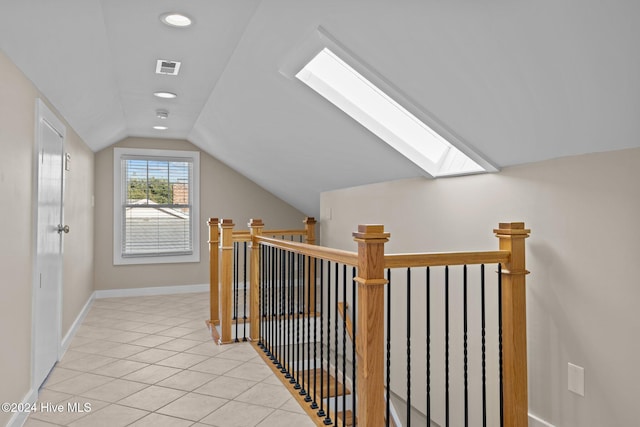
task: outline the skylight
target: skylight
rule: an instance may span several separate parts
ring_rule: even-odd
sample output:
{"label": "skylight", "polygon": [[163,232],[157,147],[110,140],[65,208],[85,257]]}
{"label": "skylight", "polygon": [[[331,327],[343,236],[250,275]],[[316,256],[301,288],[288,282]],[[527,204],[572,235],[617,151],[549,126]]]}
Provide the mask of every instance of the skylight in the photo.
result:
{"label": "skylight", "polygon": [[485,172],[485,169],[449,142],[337,56],[329,48],[324,48],[296,74],[296,77],[361,124],[403,155],[434,177]]}

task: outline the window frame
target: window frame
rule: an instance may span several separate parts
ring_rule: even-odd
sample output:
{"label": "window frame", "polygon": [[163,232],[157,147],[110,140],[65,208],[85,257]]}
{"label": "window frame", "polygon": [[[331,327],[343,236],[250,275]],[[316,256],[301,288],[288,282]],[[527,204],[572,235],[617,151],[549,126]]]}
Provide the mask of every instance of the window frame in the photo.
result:
{"label": "window frame", "polygon": [[[171,263],[195,263],[200,262],[200,229],[199,225],[200,197],[200,156],[198,151],[129,148],[115,147],[113,156],[113,265],[158,264]],[[127,156],[135,156],[158,160],[170,160],[183,159],[192,162],[192,181],[190,186],[191,196],[190,223],[193,249],[192,253],[180,255],[174,254],[142,255],[132,255],[122,256],[122,241],[124,225],[122,211],[122,200],[124,185],[122,179],[122,159]]]}
{"label": "window frame", "polygon": [[393,95],[378,86],[328,47],[324,47],[297,73],[295,77],[374,134],[379,138],[433,177],[450,176],[484,173],[488,170],[457,148],[454,144],[394,99]]}

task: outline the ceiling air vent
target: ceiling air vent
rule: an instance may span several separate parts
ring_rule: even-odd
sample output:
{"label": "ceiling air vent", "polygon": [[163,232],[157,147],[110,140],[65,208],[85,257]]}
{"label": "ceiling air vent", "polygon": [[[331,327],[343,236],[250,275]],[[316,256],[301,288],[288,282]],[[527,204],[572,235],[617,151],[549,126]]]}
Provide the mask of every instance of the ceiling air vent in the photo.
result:
{"label": "ceiling air vent", "polygon": [[164,60],[160,59],[161,60],[157,60],[156,72],[157,74],[172,75],[178,75],[178,73],[180,68],[181,62],[168,60]]}

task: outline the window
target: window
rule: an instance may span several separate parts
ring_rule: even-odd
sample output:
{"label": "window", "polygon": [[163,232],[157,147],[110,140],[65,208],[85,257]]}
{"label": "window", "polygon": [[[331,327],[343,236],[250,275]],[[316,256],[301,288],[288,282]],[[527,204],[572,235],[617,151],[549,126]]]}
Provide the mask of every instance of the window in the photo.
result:
{"label": "window", "polygon": [[198,204],[199,190],[199,153],[190,151],[155,150],[114,148],[114,264],[137,264],[191,262],[199,262]]}
{"label": "window", "polygon": [[[368,129],[388,144],[424,170],[433,177],[484,172],[495,168],[480,165],[401,105],[386,93],[327,48],[325,47],[297,73],[296,77]],[[478,157],[479,162],[486,164]]]}

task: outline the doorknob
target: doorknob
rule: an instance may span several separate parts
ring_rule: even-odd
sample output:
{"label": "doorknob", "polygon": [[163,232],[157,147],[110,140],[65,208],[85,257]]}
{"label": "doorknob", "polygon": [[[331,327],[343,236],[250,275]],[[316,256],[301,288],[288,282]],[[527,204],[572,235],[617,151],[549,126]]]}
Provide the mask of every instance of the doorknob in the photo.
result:
{"label": "doorknob", "polygon": [[68,225],[65,225],[59,224],[57,230],[60,235],[63,231],[65,233],[69,233],[70,229]]}

